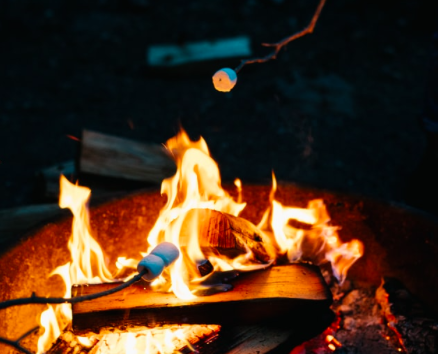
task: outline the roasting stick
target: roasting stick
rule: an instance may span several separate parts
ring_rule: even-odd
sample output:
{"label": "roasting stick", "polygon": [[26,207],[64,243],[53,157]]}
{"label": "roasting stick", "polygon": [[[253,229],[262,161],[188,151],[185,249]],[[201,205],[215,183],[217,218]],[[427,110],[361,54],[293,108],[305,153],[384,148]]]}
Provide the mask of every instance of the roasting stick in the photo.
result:
{"label": "roasting stick", "polygon": [[113,294],[126,288],[143,278],[145,281],[151,281],[160,275],[164,268],[172,264],[179,255],[178,249],[172,244],[168,242],[163,242],[157,246],[145,257],[139,262],[138,269],[139,273],[128,281],[123,283],[116,287],[108,290],[92,294],[70,298],[48,297],[40,297],[32,293],[31,297],[15,299],[0,302],[0,310],[14,306],[32,304],[59,304],[68,303],[72,304],[95,299],[108,295]]}
{"label": "roasting stick", "polygon": [[217,71],[212,77],[214,86],[217,91],[224,92],[230,92],[237,83],[237,75],[239,72],[245,65],[257,63],[264,63],[275,59],[282,48],[292,41],[305,35],[312,33],[322,10],[325,4],[326,0],[320,0],[317,8],[309,24],[302,30],[275,43],[263,43],[262,46],[274,48],[272,52],[262,57],[243,60],[240,63],[234,70],[230,68],[223,68]]}
{"label": "roasting stick", "polygon": [[138,274],[128,281],[112,289],[89,295],[72,298],[48,297],[42,297],[36,296],[34,292],[30,297],[26,298],[21,298],[4,301],[0,303],[0,310],[15,306],[31,304],[59,304],[68,303],[72,304],[94,299],[115,293],[128,287],[134,283],[140,280],[143,276],[147,274],[148,270],[146,268],[143,272]]}
{"label": "roasting stick", "polygon": [[[59,304],[68,303],[72,304],[84,301],[95,299],[115,293],[128,287],[143,278],[145,281],[151,281],[159,276],[165,268],[171,265],[179,256],[179,251],[177,247],[171,243],[167,242],[163,242],[155,247],[150,253],[139,262],[138,267],[138,274],[128,281],[112,289],[93,294],[71,298],[53,298],[37,297],[33,292],[31,297],[4,301],[0,303],[0,309],[4,309],[13,306],[29,304]],[[22,346],[20,342],[27,336],[35,331],[38,327],[27,332],[19,338],[15,340],[8,339],[0,336],[0,342],[10,346],[26,354],[35,354]]]}
{"label": "roasting stick", "polygon": [[[146,267],[142,272],[138,274],[133,278],[126,282],[112,289],[98,293],[72,298],[53,298],[37,297],[34,292],[31,297],[9,300],[0,302],[0,309],[3,309],[14,306],[30,304],[59,304],[68,303],[72,304],[84,301],[96,299],[100,297],[106,296],[122,290],[128,287],[138,281],[150,271]],[[0,342],[13,347],[18,350],[26,354],[35,354],[22,346],[21,347],[20,341],[29,334],[29,332],[14,341],[0,336]],[[31,332],[35,330],[34,328]]]}

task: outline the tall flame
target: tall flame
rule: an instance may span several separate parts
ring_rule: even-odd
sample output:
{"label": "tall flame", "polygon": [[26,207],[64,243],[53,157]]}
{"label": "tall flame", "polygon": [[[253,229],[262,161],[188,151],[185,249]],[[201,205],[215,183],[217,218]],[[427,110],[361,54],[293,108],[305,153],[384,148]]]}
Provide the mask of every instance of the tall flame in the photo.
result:
{"label": "tall flame", "polygon": [[[89,188],[79,186],[71,183],[63,176],[60,177],[60,195],[59,204],[61,208],[69,208],[73,215],[72,232],[68,242],[68,247],[72,258],[70,262],[56,268],[49,276],[57,274],[63,278],[65,285],[65,289],[64,298],[71,298],[71,287],[73,284],[90,283],[94,283],[106,281],[111,281],[112,277],[110,272],[106,266],[102,250],[96,240],[92,237],[89,219],[89,214],[87,206],[91,192]],[[45,331],[38,341],[38,354],[46,352],[50,347],[52,343],[59,335],[61,331],[71,320],[71,307],[68,303],[63,305],[50,306],[47,310],[42,313],[40,322]]]}
{"label": "tall flame", "polygon": [[[363,246],[361,242],[355,239],[344,243],[340,239],[337,231],[338,227],[330,225],[330,217],[322,200],[318,199],[310,201],[307,208],[300,208],[284,206],[274,198],[277,186],[275,176],[273,173],[273,184],[271,192],[271,205],[263,216],[262,220],[258,226],[261,230],[270,235],[271,239],[278,250],[278,259],[285,255],[290,263],[300,260],[310,261],[317,265],[329,262],[332,268],[333,274],[342,284],[345,280],[348,270],[354,262],[363,255]],[[305,228],[300,228],[289,224],[292,219],[310,227]]]}
{"label": "tall flame", "polygon": [[[149,233],[148,240],[150,247],[154,247],[160,242],[166,241],[171,242],[180,248],[180,232],[188,212],[193,209],[211,209],[237,216],[247,204],[235,202],[221,186],[221,180],[218,166],[211,157],[205,140],[201,138],[197,141],[191,141],[186,132],[182,129],[179,134],[167,141],[166,146],[174,158],[177,165],[177,172],[173,177],[163,180],[161,188],[161,193],[167,196],[167,202],[161,211],[156,223]],[[187,300],[194,298],[188,284],[191,278],[195,275],[188,264],[184,264],[181,256],[170,269],[170,277],[173,291],[177,297]],[[202,253],[198,241],[198,229],[192,219],[191,237],[189,241],[187,253],[191,263],[194,264],[201,259],[205,258]]]}
{"label": "tall flame", "polygon": [[[166,146],[173,156],[177,165],[177,171],[174,176],[163,181],[161,189],[161,193],[167,196],[167,201],[148,237],[150,248],[163,241],[173,242],[179,249],[183,246],[187,248],[171,269],[159,282],[161,290],[168,280],[167,289],[171,290],[181,299],[189,300],[194,297],[192,284],[197,283],[198,273],[193,270],[198,262],[207,259],[215,266],[215,270],[227,270],[238,268],[249,270],[259,268],[261,264],[254,264],[250,249],[246,255],[241,255],[234,259],[204,255],[199,244],[198,224],[197,213],[188,213],[193,209],[211,209],[237,217],[247,204],[242,202],[242,184],[240,180],[235,181],[239,197],[236,202],[221,186],[221,180],[218,166],[211,157],[206,143],[202,137],[197,141],[191,141],[186,132],[182,129],[179,134],[167,141]],[[277,252],[271,262],[294,262],[300,260],[310,261],[317,265],[330,262],[335,276],[340,282],[344,281],[349,267],[363,254],[363,245],[355,239],[344,244],[340,239],[336,227],[330,225],[330,218],[322,200],[310,201],[307,208],[285,206],[275,199],[277,183],[273,173],[273,185],[270,196],[271,204],[258,226],[266,249],[276,248]],[[190,239],[185,245],[181,244],[183,222],[187,223],[188,215],[190,215]],[[306,225],[306,227],[292,226],[290,220]]]}

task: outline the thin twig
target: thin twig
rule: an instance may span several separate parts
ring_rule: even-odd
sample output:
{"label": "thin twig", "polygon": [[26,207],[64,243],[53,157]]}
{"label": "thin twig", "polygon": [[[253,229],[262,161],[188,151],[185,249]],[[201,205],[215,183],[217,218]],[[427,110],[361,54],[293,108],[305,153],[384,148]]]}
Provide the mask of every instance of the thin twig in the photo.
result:
{"label": "thin twig", "polygon": [[280,50],[286,45],[290,42],[305,35],[313,32],[316,23],[318,19],[326,0],[321,0],[314,14],[312,19],[307,27],[306,27],[301,31],[296,33],[291,36],[287,37],[280,41],[276,43],[263,43],[262,45],[266,47],[274,47],[274,51],[271,53],[263,57],[250,59],[246,60],[242,60],[238,67],[234,70],[237,74],[245,65],[256,63],[263,63],[275,59]]}
{"label": "thin twig", "polygon": [[59,304],[68,303],[73,304],[94,299],[115,293],[128,287],[134,283],[140,280],[142,276],[146,274],[147,270],[146,268],[144,271],[138,274],[134,277],[128,281],[112,289],[93,294],[85,295],[72,298],[55,298],[37,297],[34,292],[31,297],[25,298],[14,299],[0,302],[0,309],[4,309],[13,306],[23,305],[30,304]]}

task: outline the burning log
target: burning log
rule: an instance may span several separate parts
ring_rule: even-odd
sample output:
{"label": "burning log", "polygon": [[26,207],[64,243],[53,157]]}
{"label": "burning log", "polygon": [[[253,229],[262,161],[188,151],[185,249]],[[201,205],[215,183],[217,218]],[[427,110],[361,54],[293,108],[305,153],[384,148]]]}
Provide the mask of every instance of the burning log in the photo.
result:
{"label": "burning log", "polygon": [[84,130],[81,142],[81,151],[79,163],[80,172],[104,176],[131,180],[157,183],[173,174],[175,170],[175,165],[167,151],[161,146],[157,144],[147,144],[90,131]]}
{"label": "burning log", "polygon": [[89,345],[85,345],[81,343],[80,339],[74,335],[71,331],[64,331],[58,338],[54,344],[50,349],[47,354],[82,354],[89,353],[91,345],[97,344],[98,340],[94,338],[91,340],[87,340]]}
{"label": "burning log", "polygon": [[180,247],[187,247],[193,227],[197,228],[199,237],[199,244],[201,249],[205,255],[224,255],[230,258],[234,258],[239,255],[247,253],[248,248],[252,251],[256,259],[262,263],[269,263],[273,258],[274,252],[264,234],[253,224],[248,220],[228,214],[208,209],[192,209],[187,214],[184,221],[180,236]]}
{"label": "burning log", "polygon": [[[197,352],[198,346],[204,346],[216,338],[220,329],[219,325],[204,325],[180,326],[175,325],[157,328],[137,327],[135,331],[111,332],[103,332],[99,334],[86,337],[79,337],[70,331],[63,332],[50,349],[47,354],[83,354],[87,353],[91,354],[104,353],[129,353],[128,349],[131,341],[135,343],[137,347],[149,348],[148,353],[153,354],[159,352],[153,350],[156,343],[163,344],[163,338],[168,338],[167,349],[171,349],[172,353],[176,352],[181,353],[190,353]],[[174,335],[169,334],[177,331],[184,334],[183,340]]]}
{"label": "burning log", "polygon": [[[203,323],[226,324],[253,323],[273,319],[290,314],[296,316],[302,314],[311,315],[328,308],[332,301],[331,293],[325,283],[318,267],[306,264],[291,264],[243,274],[233,282],[233,291],[219,293],[209,296],[196,298],[189,301],[180,300],[170,293],[164,293],[154,292],[148,283],[141,281],[120,292],[90,301],[78,303],[72,306],[73,318],[73,328],[76,333],[97,332],[103,327],[152,326],[164,324]],[[72,287],[72,297],[96,293],[114,288],[119,283],[107,283],[90,285],[76,285]]]}

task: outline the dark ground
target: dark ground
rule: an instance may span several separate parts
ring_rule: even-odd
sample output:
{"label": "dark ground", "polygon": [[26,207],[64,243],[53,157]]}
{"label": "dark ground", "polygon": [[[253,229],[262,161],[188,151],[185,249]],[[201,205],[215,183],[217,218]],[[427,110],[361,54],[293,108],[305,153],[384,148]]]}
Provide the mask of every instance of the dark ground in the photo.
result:
{"label": "dark ground", "polygon": [[[246,35],[250,36],[256,55],[267,53],[260,43],[276,41],[306,26],[317,5],[318,0],[229,0],[217,1],[87,0],[65,1],[56,0],[26,1],[1,0],[0,5],[0,209],[39,202],[34,197],[34,175],[37,170],[77,157],[77,143],[66,136],[80,137],[83,128],[148,142],[163,143],[177,132],[180,122],[193,138],[204,137],[220,167],[224,181],[240,177],[244,182],[270,183],[271,168],[275,171],[277,178],[326,189],[403,202],[403,193],[407,180],[419,162],[426,141],[417,120],[421,111],[432,35],[437,18],[431,1],[328,0],[314,33],[292,42],[274,61],[245,67],[239,75],[239,82],[231,94],[215,92],[210,77],[220,67],[214,66],[178,78],[168,73],[152,73],[145,67],[145,49],[152,44],[192,41]],[[233,61],[229,65],[234,68],[239,61]]]}

